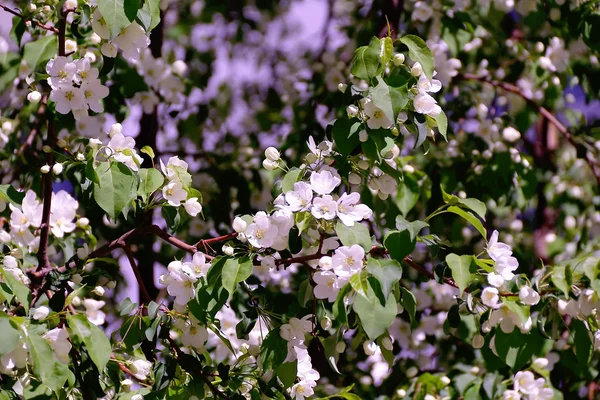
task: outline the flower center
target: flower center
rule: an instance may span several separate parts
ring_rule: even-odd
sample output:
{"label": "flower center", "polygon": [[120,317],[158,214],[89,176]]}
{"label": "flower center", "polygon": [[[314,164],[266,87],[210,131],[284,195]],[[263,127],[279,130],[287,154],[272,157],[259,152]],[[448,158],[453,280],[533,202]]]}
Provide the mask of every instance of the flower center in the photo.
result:
{"label": "flower center", "polygon": [[74,93],[71,91],[69,91],[65,93],[65,97],[68,101],[72,101],[74,97]]}
{"label": "flower center", "polygon": [[256,232],[256,238],[260,240],[261,239],[264,237],[264,230],[260,229],[259,228]]}

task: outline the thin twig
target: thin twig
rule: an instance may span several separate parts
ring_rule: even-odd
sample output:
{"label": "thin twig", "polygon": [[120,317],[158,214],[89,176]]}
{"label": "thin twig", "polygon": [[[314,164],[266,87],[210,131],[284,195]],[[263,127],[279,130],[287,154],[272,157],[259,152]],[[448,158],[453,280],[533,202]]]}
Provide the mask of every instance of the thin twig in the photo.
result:
{"label": "thin twig", "polygon": [[22,14],[4,5],[0,4],[0,8],[4,9],[7,12],[22,19],[26,22],[30,22],[35,25],[45,30],[55,33],[59,34],[59,29],[55,28],[57,27],[45,25],[33,19],[29,20]]}
{"label": "thin twig", "polygon": [[135,259],[132,253],[131,248],[126,244],[123,248],[126,254],[136,278],[139,287],[146,303],[151,303],[152,299],[148,292],[136,263]]}
{"label": "thin twig", "polygon": [[[492,80],[484,76],[480,76],[466,73],[461,76],[465,79],[480,81],[502,89],[508,92],[513,93],[523,98],[530,105],[538,110],[540,114],[550,121],[571,145],[578,149],[579,146],[570,132],[567,127],[563,124],[548,110],[523,93],[520,88],[512,84],[498,81]],[[586,151],[585,160],[596,179],[598,185],[600,186],[600,170],[594,159],[589,157]]]}

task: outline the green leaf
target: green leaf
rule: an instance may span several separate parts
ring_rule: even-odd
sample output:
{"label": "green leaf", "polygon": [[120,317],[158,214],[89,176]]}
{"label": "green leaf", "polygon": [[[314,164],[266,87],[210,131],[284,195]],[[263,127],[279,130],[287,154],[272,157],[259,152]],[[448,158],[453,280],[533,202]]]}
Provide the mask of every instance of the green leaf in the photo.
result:
{"label": "green leaf", "polygon": [[435,120],[437,124],[439,132],[444,138],[447,142],[447,124],[448,126],[447,118],[443,110],[437,115],[435,116]]}
{"label": "green leaf", "polygon": [[337,150],[344,156],[350,155],[355,148],[360,144],[359,135],[361,124],[360,122],[353,122],[346,117],[343,117],[336,120],[333,125],[332,132],[333,139]]}
{"label": "green leaf", "polygon": [[127,15],[125,9],[125,0],[98,0],[97,3],[104,20],[108,26],[111,34],[111,39],[113,39],[126,27],[132,22]]}
{"label": "green leaf", "polygon": [[25,20],[21,17],[15,16],[12,20],[12,28],[9,34],[9,37],[14,40],[17,44],[20,49],[22,37],[26,30]]}
{"label": "green leaf", "polygon": [[456,206],[449,206],[447,211],[455,214],[460,216],[476,228],[487,243],[487,236],[486,231],[481,222],[476,216],[471,213],[464,210]]}
{"label": "green leaf", "polygon": [[124,11],[126,16],[130,22],[134,20],[138,14],[138,10],[141,9],[143,0],[126,0],[124,3]]}
{"label": "green leaf", "polygon": [[434,65],[434,59],[433,54],[424,41],[420,37],[413,35],[406,35],[399,39],[404,44],[408,47],[409,51],[409,57],[413,60],[420,63],[426,76],[431,79],[433,77]]}
{"label": "green leaf", "polygon": [[405,257],[412,253],[415,247],[416,243],[415,241],[411,239],[411,233],[407,230],[400,231],[392,230],[393,231],[388,231],[384,237],[383,243],[385,248],[387,249],[391,257],[399,262],[403,261]]}
{"label": "green leaf", "polygon": [[247,279],[252,274],[252,261],[247,258],[241,259],[228,258],[225,263],[222,270],[222,280],[223,286],[232,296],[235,291],[237,284]]}
{"label": "green leaf", "polygon": [[355,50],[351,65],[351,73],[359,79],[369,80],[375,77],[381,70],[381,60],[380,56],[381,48],[381,43],[379,39],[375,37],[373,37],[369,45],[360,47],[356,50]]}
{"label": "green leaf", "polygon": [[297,373],[297,362],[295,361],[293,362],[287,362],[282,364],[277,367],[276,372],[277,375],[283,384],[286,389],[294,385],[296,379]]}
{"label": "green leaf", "polygon": [[420,196],[420,187],[417,179],[413,174],[405,173],[403,181],[399,183],[397,199],[396,203],[402,215],[406,216],[412,209],[416,204]]}
{"label": "green leaf", "polygon": [[314,219],[310,211],[304,211],[300,212],[299,212],[295,213],[295,223],[298,228],[299,232],[299,236],[300,235],[308,228],[310,224]]}
{"label": "green leaf", "polygon": [[448,254],[446,257],[446,262],[451,270],[452,272],[452,276],[454,280],[458,286],[461,294],[470,282],[473,277],[476,270],[476,265],[473,259],[473,256],[467,255],[459,256],[455,254]]}
{"label": "green leaf", "polygon": [[593,353],[593,345],[592,341],[590,337],[590,332],[584,323],[581,321],[574,319],[571,324],[572,328],[574,331],[574,344],[575,346],[574,351],[577,358],[581,366],[585,366],[589,364],[591,358]]}
{"label": "green leaf", "polygon": [[472,198],[468,198],[464,199],[458,198],[458,203],[463,206],[474,212],[485,221],[485,217],[487,208],[483,202],[477,199]]}
{"label": "green leaf", "polygon": [[58,48],[57,36],[53,34],[50,35],[31,42],[25,43],[24,48],[23,59],[26,61],[28,66],[34,71],[35,71],[39,64],[50,59],[56,55]]}
{"label": "green leaf", "polygon": [[287,356],[287,342],[279,335],[279,329],[275,329],[270,331],[263,341],[260,347],[260,356],[262,363],[263,371],[268,371],[276,368],[283,363]]}
{"label": "green leaf", "polygon": [[304,170],[297,168],[292,168],[284,177],[282,180],[282,193],[286,193],[294,190],[294,184],[299,181],[303,174]]}
{"label": "green leaf", "polygon": [[367,296],[368,288],[367,273],[364,269],[359,272],[351,276],[349,282],[352,288],[358,293],[363,296]]}
{"label": "green leaf", "polygon": [[529,362],[536,349],[542,346],[544,342],[541,337],[532,333],[525,334],[521,333],[519,329],[514,329],[512,333],[506,334],[500,329],[496,329],[495,341],[495,345],[499,358],[503,361],[515,371],[520,370],[525,364]]}
{"label": "green leaf", "polygon": [[145,28],[146,32],[149,32],[155,28],[160,22],[160,0],[145,0],[142,8],[138,12],[137,17],[143,27]]}
{"label": "green leaf", "polygon": [[389,298],[394,284],[400,280],[402,276],[402,267],[398,261],[389,259],[377,259],[370,257],[367,262],[367,271],[375,277],[380,283],[384,297]]}
{"label": "green leaf", "polygon": [[417,119],[417,115],[413,120],[414,123],[417,128],[418,132],[417,138],[415,142],[414,149],[415,149],[422,145],[425,141],[427,137],[429,130],[427,126],[426,122],[422,122]]}
{"label": "green leaf", "polygon": [[122,211],[126,216],[126,211],[129,207],[131,202],[137,197],[137,181],[136,177],[133,173],[125,164],[118,162],[104,162],[99,164],[96,170],[100,184],[94,184],[94,198],[100,207],[114,220]]}
{"label": "green leaf", "polygon": [[376,339],[384,333],[385,333],[396,317],[397,311],[397,307],[393,295],[388,298],[385,306],[382,306],[374,290],[369,286],[367,296],[356,296],[353,308],[360,318],[361,324],[368,337],[372,340]]}
{"label": "green leaf", "polygon": [[337,363],[339,358],[339,354],[336,349],[338,342],[338,335],[332,335],[324,339],[323,337],[317,336],[322,344],[324,351],[324,355],[332,369],[338,374],[341,375],[341,373],[338,368]]}
{"label": "green leaf", "polygon": [[139,185],[137,191],[137,195],[141,197],[145,203],[148,199],[149,195],[158,189],[163,185],[164,181],[164,176],[157,170],[153,168],[140,168],[139,173],[140,180]]}
{"label": "green leaf", "polygon": [[137,308],[137,304],[132,302],[130,298],[128,297],[127,297],[120,303],[119,308],[119,315],[122,316],[128,315]]}
{"label": "green leaf", "polygon": [[147,145],[140,149],[140,152],[146,154],[152,159],[156,158],[155,157],[155,154],[153,148]]}
{"label": "green leaf", "polygon": [[394,111],[392,107],[392,99],[390,93],[390,88],[384,80],[379,76],[377,76],[377,85],[370,89],[370,93],[373,105],[379,108],[389,120],[395,123]]}
{"label": "green leaf", "polygon": [[369,233],[369,229],[364,225],[360,223],[355,223],[353,226],[349,227],[345,225],[340,221],[338,221],[335,228],[337,234],[340,240],[344,246],[350,246],[356,244],[360,245],[367,252],[371,250],[372,244],[371,238]]}
{"label": "green leaf", "polygon": [[519,304],[515,301],[507,298],[503,298],[502,302],[513,314],[517,315],[521,323],[525,323],[528,319],[530,314],[530,309],[528,306],[524,306]]}
{"label": "green leaf", "polygon": [[84,314],[79,314],[73,315],[69,314],[67,316],[67,322],[69,327],[72,332],[81,342],[85,344],[88,354],[100,372],[103,371],[110,358],[112,351],[111,345],[105,333],[98,327],[89,321]]}
{"label": "green leaf", "polygon": [[411,322],[411,326],[415,325],[417,321],[415,320],[416,310],[416,299],[413,293],[407,289],[401,286],[400,288],[401,296],[400,303],[404,309],[408,314]]}
{"label": "green leaf", "polygon": [[30,312],[29,311],[29,307],[31,300],[31,293],[29,288],[20,281],[15,278],[11,273],[3,269],[4,278],[8,286],[17,299],[22,305],[26,313]]}
{"label": "green leaf", "polygon": [[0,317],[0,332],[2,332],[2,340],[0,340],[0,356],[9,353],[15,349],[20,339],[21,334],[20,331],[13,326],[8,318],[4,317]]}
{"label": "green leaf", "polygon": [[395,221],[397,229],[401,231],[406,230],[410,233],[410,237],[412,241],[416,240],[418,235],[421,230],[429,226],[427,222],[417,220],[412,222],[408,222],[403,216],[398,215]]}
{"label": "green leaf", "polygon": [[314,294],[313,293],[313,289],[310,283],[310,279],[305,279],[300,285],[298,291],[298,300],[301,307],[305,307],[308,302],[312,299],[313,299]]}
{"label": "green leaf", "polygon": [[15,206],[20,206],[25,196],[25,192],[18,192],[13,186],[8,184],[3,184],[5,185],[0,185],[0,200],[9,202]]}
{"label": "green leaf", "polygon": [[567,297],[569,296],[570,288],[566,278],[566,270],[567,266],[563,264],[564,265],[558,265],[554,266],[552,272],[551,277],[552,281],[556,287],[562,291]]}
{"label": "green leaf", "polygon": [[70,373],[68,367],[55,359],[52,348],[46,340],[34,332],[29,332],[27,336],[28,351],[33,365],[33,371],[36,376],[40,378],[41,382],[55,392],[58,392],[64,385]]}
{"label": "green leaf", "polygon": [[382,39],[381,40],[382,49],[381,54],[381,61],[384,67],[389,61],[391,61],[393,54],[393,42],[392,38],[388,36]]}
{"label": "green leaf", "polygon": [[348,317],[345,303],[344,299],[348,294],[352,290],[350,285],[344,285],[338,294],[333,306],[333,313],[335,320],[341,324],[348,325]]}

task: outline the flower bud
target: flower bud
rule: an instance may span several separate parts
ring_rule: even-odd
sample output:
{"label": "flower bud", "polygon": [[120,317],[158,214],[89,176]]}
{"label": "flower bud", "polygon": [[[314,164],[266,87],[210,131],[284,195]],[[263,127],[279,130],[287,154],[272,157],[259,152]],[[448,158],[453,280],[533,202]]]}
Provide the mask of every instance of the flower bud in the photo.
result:
{"label": "flower bud", "polygon": [[406,395],[406,390],[402,389],[398,389],[396,392],[397,396],[400,397],[405,397]]}
{"label": "flower bud", "polygon": [[50,146],[46,145],[44,145],[42,149],[44,153],[50,153],[52,152],[52,148]]}
{"label": "flower bud", "polygon": [[277,161],[272,161],[268,159],[264,159],[266,160],[263,160],[262,164],[265,169],[270,171],[274,170],[278,168],[279,164]]}
{"label": "flower bud", "polygon": [[480,370],[480,368],[476,366],[474,366],[470,369],[470,373],[474,375],[475,375],[479,374]]}
{"label": "flower bud", "polygon": [[338,342],[336,345],[336,351],[339,353],[343,353],[345,351],[346,347],[346,343],[342,341],[343,342]]}
{"label": "flower bud", "polygon": [[507,127],[503,129],[502,133],[502,137],[507,141],[512,143],[520,139],[521,135],[519,131],[514,128],[510,127]]}
{"label": "flower bud", "polygon": [[398,136],[399,135],[399,131],[397,127],[395,126],[391,128],[391,131],[394,136]]}
{"label": "flower bud", "polygon": [[442,376],[440,379],[440,380],[444,386],[448,386],[451,382],[450,378],[446,376]]}
{"label": "flower bud", "polygon": [[240,233],[245,232],[247,225],[246,221],[245,221],[240,217],[235,217],[232,226],[235,232]]}
{"label": "flower bud", "polygon": [[63,148],[67,146],[67,142],[63,139],[57,139],[57,146]]}
{"label": "flower bud", "polygon": [[62,163],[56,163],[52,168],[53,173],[56,175],[60,175],[63,171],[64,169]]}
{"label": "flower bud", "polygon": [[375,354],[378,348],[378,346],[375,342],[371,341],[367,341],[363,342],[363,349],[366,355],[369,356]]}
{"label": "flower bud", "polygon": [[116,286],[116,281],[112,280],[114,281],[111,281],[107,282],[106,287],[109,289],[114,289]]}
{"label": "flower bud", "polygon": [[78,3],[78,1],[76,0],[66,0],[64,4],[64,8],[68,10],[73,10],[77,9]]}
{"label": "flower bud", "polygon": [[358,114],[359,110],[357,106],[353,105],[349,105],[346,110],[349,117],[356,117]]}
{"label": "flower bud", "polygon": [[31,12],[35,12],[37,10],[37,6],[35,4],[31,3],[29,3],[27,7],[27,10]]}
{"label": "flower bud", "polygon": [[82,153],[77,153],[76,157],[77,161],[85,161],[85,155]]}
{"label": "flower bud", "polygon": [[105,292],[105,289],[101,286],[96,286],[93,290],[92,292],[101,297],[104,296]]}
{"label": "flower bud", "polygon": [[419,371],[417,367],[411,366],[413,367],[408,368],[406,372],[406,376],[409,378],[412,378],[416,376],[417,375]]}
{"label": "flower bud", "polygon": [[81,284],[83,278],[82,277],[80,274],[73,274],[71,277],[71,281],[76,284]]}
{"label": "flower bud", "polygon": [[40,168],[41,173],[46,174],[50,172],[50,167],[49,165],[45,165]]}
{"label": "flower bud", "polygon": [[347,85],[348,84],[340,83],[338,85],[338,90],[344,94],[347,89]]}
{"label": "flower bud", "polygon": [[223,253],[227,255],[232,256],[234,253],[234,248],[230,245],[227,244],[222,247],[222,249]]}
{"label": "flower bud", "polygon": [[404,54],[400,53],[393,55],[393,63],[395,66],[399,66],[403,64],[405,60],[405,58]]}
{"label": "flower bud", "polygon": [[33,317],[36,320],[42,320],[46,318],[49,314],[50,313],[50,309],[49,308],[45,306],[41,306],[34,310]]}
{"label": "flower bud", "polygon": [[120,382],[122,388],[124,392],[129,392],[131,389],[132,384],[133,386],[133,381],[129,379],[126,379]]}
{"label": "flower bud", "polygon": [[350,184],[358,185],[359,184],[362,182],[362,179],[360,175],[356,173],[352,172],[351,174],[350,172],[348,179]]}
{"label": "flower bud", "polygon": [[93,32],[91,36],[90,34],[90,42],[93,44],[99,44],[102,40],[102,39],[98,34],[94,33]]}
{"label": "flower bud", "polygon": [[281,157],[279,151],[274,147],[268,147],[265,151],[264,153],[266,158],[267,159],[274,162],[279,161]]}
{"label": "flower bud", "polygon": [[390,337],[385,337],[381,340],[381,344],[386,350],[391,351],[393,350],[393,345],[392,341]]}
{"label": "flower bud", "polygon": [[42,96],[40,92],[36,91],[31,91],[27,96],[27,100],[32,103],[35,104],[39,103],[41,99]]}
{"label": "flower bud", "polygon": [[111,125],[110,129],[108,133],[109,137],[111,137],[112,138],[115,134],[122,133],[123,129],[121,124],[120,123],[116,123],[112,125]]}
{"label": "flower bud", "polygon": [[359,168],[363,170],[367,170],[369,168],[369,164],[368,161],[364,160],[359,160],[357,164]]}
{"label": "flower bud", "polygon": [[117,54],[117,48],[111,43],[104,43],[101,48],[101,51],[104,56],[111,58],[115,58]]}
{"label": "flower bud", "polygon": [[423,70],[421,64],[418,62],[416,62],[411,69],[410,74],[415,77],[419,77],[423,72]]}
{"label": "flower bud", "polygon": [[332,321],[331,320],[328,316],[325,316],[320,320],[320,324],[323,329],[326,330],[330,329],[332,325]]}
{"label": "flower bud", "polygon": [[359,141],[364,143],[365,142],[368,140],[368,135],[366,130],[361,130],[359,133]]}
{"label": "flower bud", "polygon": [[172,69],[175,74],[180,76],[184,76],[187,74],[188,68],[187,64],[184,61],[180,60],[176,60],[172,65]]}
{"label": "flower bud", "polygon": [[473,337],[473,342],[472,344],[475,349],[479,349],[483,347],[485,341],[484,337],[480,334],[475,334]]}

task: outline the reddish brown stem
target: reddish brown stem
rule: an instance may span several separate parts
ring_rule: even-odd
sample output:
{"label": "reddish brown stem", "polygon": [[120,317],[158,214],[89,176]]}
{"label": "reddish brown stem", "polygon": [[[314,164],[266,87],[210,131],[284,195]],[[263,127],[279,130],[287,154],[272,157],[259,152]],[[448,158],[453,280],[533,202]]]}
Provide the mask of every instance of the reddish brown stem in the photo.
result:
{"label": "reddish brown stem", "polygon": [[[520,88],[512,84],[493,80],[486,77],[480,76],[473,74],[463,74],[462,77],[469,80],[474,80],[486,83],[522,97],[528,104],[537,109],[539,113],[552,123],[568,142],[577,149],[579,147],[574,138],[569,131],[567,127],[563,124],[548,110],[523,93]],[[593,158],[589,157],[586,152],[585,160],[592,172],[596,180],[598,185],[600,185],[600,171],[596,162]]]}
{"label": "reddish brown stem", "polygon": [[56,27],[45,25],[39,22],[32,19],[33,20],[28,20],[25,16],[18,12],[8,7],[1,4],[0,3],[0,8],[1,8],[7,12],[22,19],[27,22],[28,21],[37,26],[45,30],[55,33],[59,34],[59,29],[56,28]]}
{"label": "reddish brown stem", "polygon": [[126,244],[123,248],[128,259],[130,263],[132,269],[135,275],[139,288],[146,303],[151,303],[152,299],[148,292],[136,263],[135,259],[131,251],[131,248]]}

